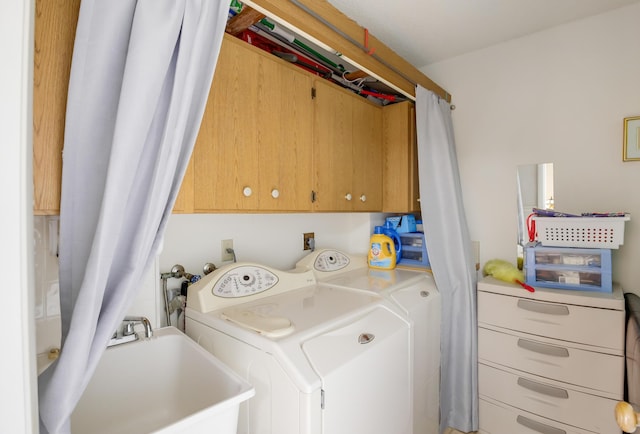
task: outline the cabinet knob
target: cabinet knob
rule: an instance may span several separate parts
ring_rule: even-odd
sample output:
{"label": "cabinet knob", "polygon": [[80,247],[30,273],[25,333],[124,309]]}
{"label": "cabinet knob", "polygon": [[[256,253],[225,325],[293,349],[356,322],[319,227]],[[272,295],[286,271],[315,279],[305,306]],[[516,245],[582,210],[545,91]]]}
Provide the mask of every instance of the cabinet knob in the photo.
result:
{"label": "cabinet knob", "polygon": [[277,199],[279,197],[279,193],[280,194],[278,189],[273,189],[271,192],[271,196],[275,199]]}
{"label": "cabinet knob", "polygon": [[252,194],[252,190],[251,188],[247,186],[248,187],[244,187],[243,191],[243,195],[246,197],[250,197]]}
{"label": "cabinet knob", "polygon": [[365,196],[364,194],[360,196],[361,203],[362,202],[366,202],[366,194]]}
{"label": "cabinet knob", "polygon": [[352,195],[349,193],[348,192],[345,196],[345,198],[347,201],[351,201],[352,199]]}

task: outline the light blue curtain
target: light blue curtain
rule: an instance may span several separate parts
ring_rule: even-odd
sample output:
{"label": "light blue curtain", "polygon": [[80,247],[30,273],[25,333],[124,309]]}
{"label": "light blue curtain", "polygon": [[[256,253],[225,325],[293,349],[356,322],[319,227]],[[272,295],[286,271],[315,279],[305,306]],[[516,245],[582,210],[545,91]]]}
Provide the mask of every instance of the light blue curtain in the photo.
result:
{"label": "light blue curtain", "polygon": [[464,432],[476,431],[478,426],[477,349],[477,324],[476,293],[477,277],[469,233],[463,204],[451,114],[450,105],[432,92],[418,86],[416,90],[416,126],[418,150],[421,209],[428,252],[434,277],[442,297],[441,356],[441,390],[440,394],[441,432],[448,426]]}
{"label": "light blue curtain", "polygon": [[41,433],[67,433],[70,429],[69,418],[90,379],[111,335],[123,318],[137,291],[140,277],[151,264],[161,245],[163,233],[188,163],[201,121],[223,36],[229,1],[218,0],[82,0],[76,34],[67,106],[63,165],[60,225],[60,290],[63,343],[60,359],[39,378]]}

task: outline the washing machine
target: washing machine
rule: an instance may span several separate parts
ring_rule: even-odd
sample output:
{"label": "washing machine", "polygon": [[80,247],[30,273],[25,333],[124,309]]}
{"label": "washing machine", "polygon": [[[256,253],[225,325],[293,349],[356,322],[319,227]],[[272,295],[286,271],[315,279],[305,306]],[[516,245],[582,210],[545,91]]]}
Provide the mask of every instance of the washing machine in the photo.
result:
{"label": "washing machine", "polygon": [[412,432],[412,391],[411,324],[388,299],[377,294],[318,283],[312,270],[284,271],[253,263],[237,263],[222,267],[189,287],[185,312],[186,320],[186,334],[233,369],[255,387],[256,395],[241,405],[237,432],[245,434],[408,434]]}
{"label": "washing machine", "polygon": [[382,297],[390,301],[412,325],[413,331],[412,335],[413,373],[414,380],[413,393],[414,434],[437,434],[439,430],[440,378],[440,337],[441,315],[441,297],[434,280],[430,272],[396,268],[392,270],[369,269],[366,255],[351,255],[337,250],[325,249],[313,252],[300,260],[295,266],[298,271],[312,270],[319,284],[339,288],[347,288]]}

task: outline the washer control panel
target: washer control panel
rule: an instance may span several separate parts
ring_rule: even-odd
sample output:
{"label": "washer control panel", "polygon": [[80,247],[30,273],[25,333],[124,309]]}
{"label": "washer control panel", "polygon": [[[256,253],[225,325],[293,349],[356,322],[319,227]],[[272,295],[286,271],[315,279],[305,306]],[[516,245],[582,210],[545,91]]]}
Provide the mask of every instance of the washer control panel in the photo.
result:
{"label": "washer control panel", "polygon": [[327,272],[337,271],[349,266],[350,260],[348,256],[340,252],[333,250],[326,250],[319,253],[314,263],[314,269],[318,271]]}
{"label": "washer control panel", "polygon": [[234,268],[226,273],[218,279],[211,292],[216,296],[226,298],[232,298],[243,297],[257,294],[273,288],[278,282],[278,276],[267,269],[254,265],[247,265]]}

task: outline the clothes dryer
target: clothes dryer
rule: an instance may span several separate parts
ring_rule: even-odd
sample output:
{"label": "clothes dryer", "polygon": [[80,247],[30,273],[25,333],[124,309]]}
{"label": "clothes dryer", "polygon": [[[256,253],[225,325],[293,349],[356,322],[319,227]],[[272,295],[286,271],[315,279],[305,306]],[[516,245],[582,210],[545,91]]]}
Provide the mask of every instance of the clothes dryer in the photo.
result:
{"label": "clothes dryer", "polygon": [[369,269],[367,262],[367,257],[363,255],[351,255],[337,250],[326,249],[316,251],[302,258],[296,265],[297,271],[312,270],[320,285],[356,290],[385,298],[395,305],[412,325],[413,401],[414,426],[413,433],[418,434],[437,434],[439,430],[440,378],[440,345],[441,297],[431,273],[426,271],[417,271],[397,268],[393,270]]}
{"label": "clothes dryer", "polygon": [[222,267],[189,287],[186,312],[186,334],[233,369],[255,387],[256,395],[241,405],[237,432],[249,434],[408,434],[412,432],[412,412],[411,325],[386,298],[374,293],[318,284],[312,271],[283,272],[260,264],[238,263]]}

